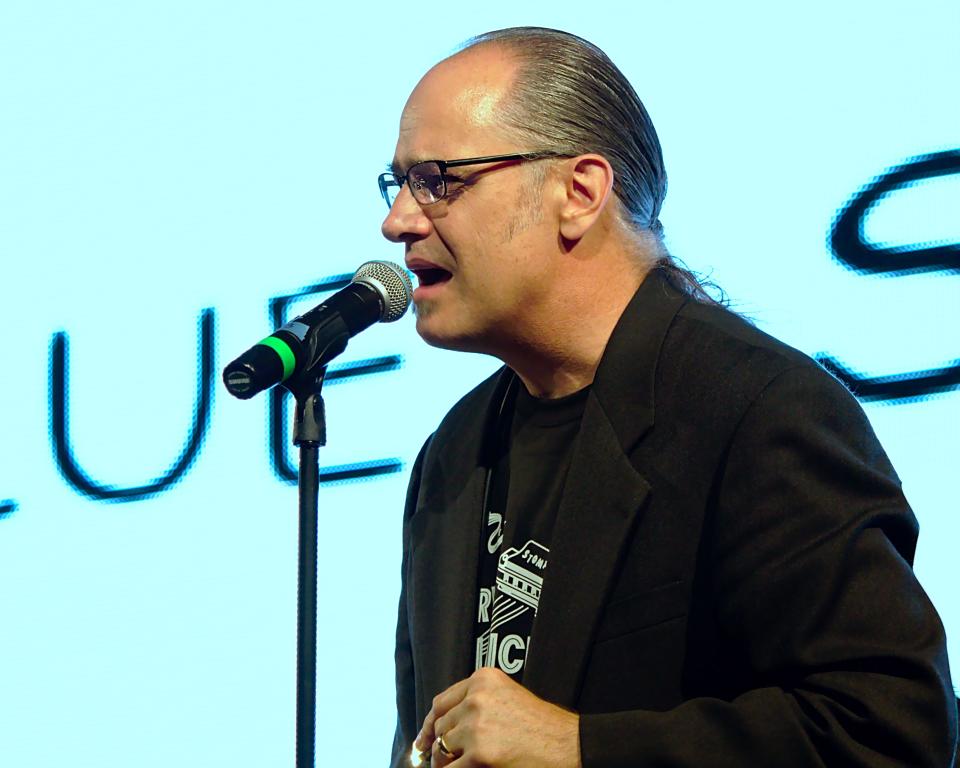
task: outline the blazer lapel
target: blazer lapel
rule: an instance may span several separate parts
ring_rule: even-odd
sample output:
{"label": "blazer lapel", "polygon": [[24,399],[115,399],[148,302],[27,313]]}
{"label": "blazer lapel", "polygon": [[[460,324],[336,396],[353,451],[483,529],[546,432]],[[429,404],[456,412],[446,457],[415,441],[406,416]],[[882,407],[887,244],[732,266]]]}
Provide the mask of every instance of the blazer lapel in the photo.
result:
{"label": "blazer lapel", "polygon": [[[434,471],[423,478],[417,509],[411,522],[413,547],[411,570],[413,586],[408,592],[413,617],[412,636],[418,695],[418,719],[422,719],[430,708],[432,697],[473,672],[472,642],[475,632],[477,585],[483,502],[491,456],[492,429],[513,376],[509,370],[502,369],[482,405],[449,426],[450,435],[438,434],[435,443],[444,446],[444,453],[433,462]],[[483,435],[480,444],[463,436]]]}
{"label": "blazer lapel", "polygon": [[553,535],[548,566],[524,668],[524,685],[538,696],[563,706],[573,707],[577,699],[594,632],[615,574],[622,550],[649,490],[649,485],[629,463],[611,426],[592,392],[586,405],[580,434],[572,458]]}
{"label": "blazer lapel", "polygon": [[567,707],[575,707],[596,629],[618,570],[623,550],[651,487],[629,458],[634,448],[654,424],[654,386],[660,349],[674,318],[686,300],[657,269],[649,273],[621,317],[607,344],[588,397],[559,508],[545,579],[524,667],[524,685],[541,697]]}
{"label": "blazer lapel", "polygon": [[423,519],[414,519],[412,525],[425,524],[421,535],[414,527],[413,536],[420,539],[412,552],[413,589],[408,593],[412,596],[414,665],[418,679],[418,717],[421,721],[429,709],[432,697],[470,673],[470,641],[474,633],[473,618],[477,577],[480,516],[485,470],[477,466],[466,478],[458,493],[440,511],[424,510],[418,513]]}

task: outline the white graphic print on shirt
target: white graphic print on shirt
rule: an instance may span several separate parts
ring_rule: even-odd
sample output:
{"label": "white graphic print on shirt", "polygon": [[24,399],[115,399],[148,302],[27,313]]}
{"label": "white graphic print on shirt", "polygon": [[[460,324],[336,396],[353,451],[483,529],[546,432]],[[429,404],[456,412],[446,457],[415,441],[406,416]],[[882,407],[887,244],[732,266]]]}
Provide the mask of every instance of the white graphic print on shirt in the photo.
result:
{"label": "white graphic print on shirt", "polygon": [[[523,668],[529,647],[529,636],[538,605],[550,550],[531,539],[521,548],[511,547],[501,554],[498,561],[495,587],[481,588],[479,604],[478,622],[487,627],[476,640],[475,668],[496,667],[513,676],[518,676]],[[496,513],[490,513],[488,525],[497,525],[496,531],[490,535],[488,546],[496,539],[496,547],[489,548],[492,555],[502,543],[502,531],[499,520],[492,519]]]}

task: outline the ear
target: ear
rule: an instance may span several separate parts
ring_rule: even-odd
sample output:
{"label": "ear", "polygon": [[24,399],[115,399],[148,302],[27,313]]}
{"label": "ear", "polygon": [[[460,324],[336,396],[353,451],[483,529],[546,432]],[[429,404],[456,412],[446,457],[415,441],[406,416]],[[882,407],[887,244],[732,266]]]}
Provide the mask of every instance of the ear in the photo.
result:
{"label": "ear", "polygon": [[565,196],[560,212],[560,233],[564,239],[574,241],[581,239],[598,219],[606,204],[612,188],[614,175],[612,167],[604,156],[596,154],[585,154],[572,159],[564,177],[565,187]]}

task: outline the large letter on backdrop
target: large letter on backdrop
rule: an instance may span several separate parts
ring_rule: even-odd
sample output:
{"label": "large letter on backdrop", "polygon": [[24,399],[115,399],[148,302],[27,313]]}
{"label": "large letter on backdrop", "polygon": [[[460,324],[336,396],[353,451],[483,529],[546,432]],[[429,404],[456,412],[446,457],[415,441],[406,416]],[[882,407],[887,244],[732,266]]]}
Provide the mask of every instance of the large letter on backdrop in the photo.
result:
{"label": "large letter on backdrop", "polygon": [[[869,211],[891,192],[930,178],[960,174],[960,149],[918,156],[891,169],[860,189],[834,219],[829,243],[835,256],[846,268],[864,274],[893,276],[933,271],[960,272],[960,243],[929,245],[910,245],[890,247],[875,246],[864,239],[864,221]],[[908,402],[960,388],[960,358],[945,366],[933,369],[873,377],[862,374],[828,355],[818,355],[817,359],[863,401],[881,401]]]}
{"label": "large letter on backdrop", "polygon": [[134,501],[169,489],[184,476],[197,457],[209,426],[213,395],[214,347],[214,309],[208,308],[201,312],[199,323],[199,367],[192,425],[187,439],[176,460],[166,471],[144,485],[124,488],[95,481],[84,470],[74,455],[69,436],[69,404],[68,337],[66,332],[55,333],[51,341],[49,403],[51,435],[57,467],[64,479],[81,494],[103,501]]}

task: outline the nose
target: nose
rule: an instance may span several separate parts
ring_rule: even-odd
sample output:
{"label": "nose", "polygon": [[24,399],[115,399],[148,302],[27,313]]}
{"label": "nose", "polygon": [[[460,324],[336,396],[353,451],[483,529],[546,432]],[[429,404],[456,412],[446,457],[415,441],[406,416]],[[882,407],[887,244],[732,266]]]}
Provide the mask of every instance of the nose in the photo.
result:
{"label": "nose", "polygon": [[392,242],[405,242],[426,237],[430,232],[431,222],[413,196],[409,189],[408,185],[404,185],[400,190],[381,227],[381,232],[385,238]]}

